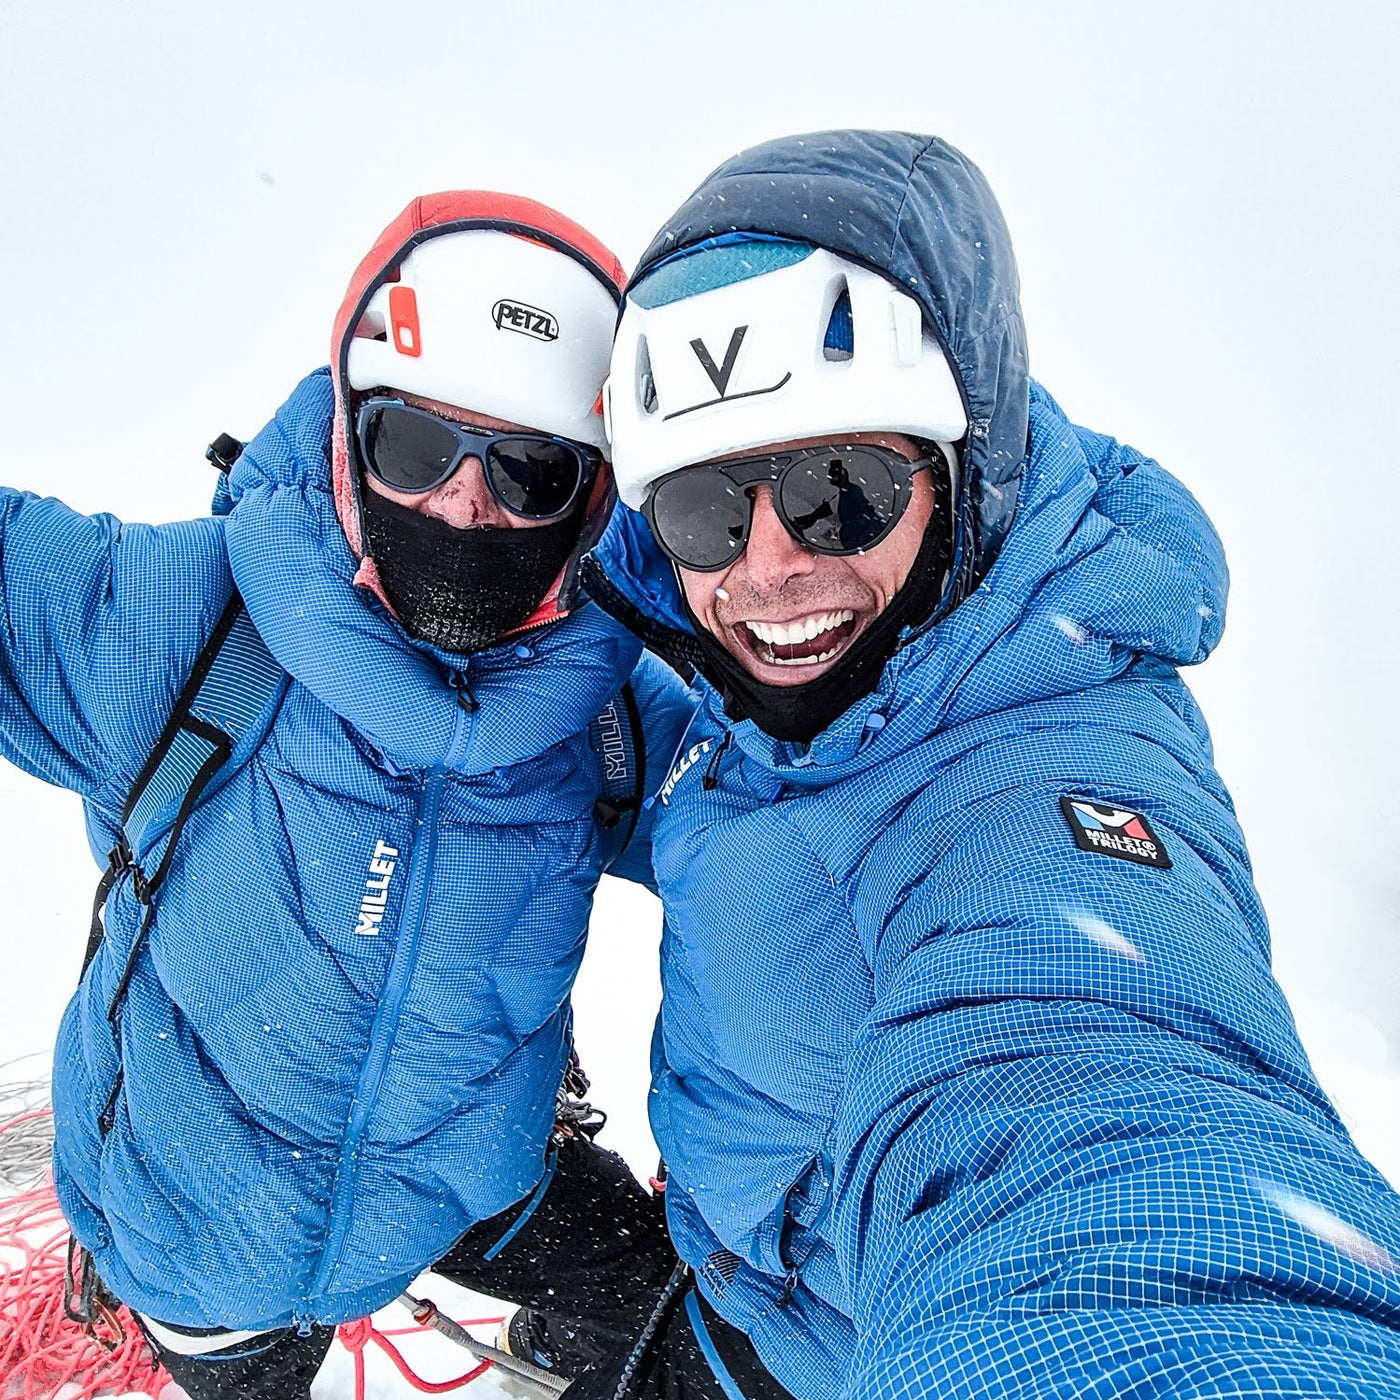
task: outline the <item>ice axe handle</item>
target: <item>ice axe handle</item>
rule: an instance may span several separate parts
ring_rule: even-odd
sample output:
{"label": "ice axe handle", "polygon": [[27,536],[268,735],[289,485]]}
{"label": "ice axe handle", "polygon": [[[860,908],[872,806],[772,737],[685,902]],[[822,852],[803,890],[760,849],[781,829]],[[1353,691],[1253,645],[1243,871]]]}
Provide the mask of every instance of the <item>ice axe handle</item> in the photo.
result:
{"label": "ice axe handle", "polygon": [[444,1315],[430,1299],[415,1297],[406,1290],[398,1300],[408,1308],[418,1326],[433,1329],[479,1358],[491,1360],[497,1367],[539,1387],[552,1396],[559,1396],[570,1385],[570,1379],[555,1374],[498,1348],[479,1341],[452,1319]]}

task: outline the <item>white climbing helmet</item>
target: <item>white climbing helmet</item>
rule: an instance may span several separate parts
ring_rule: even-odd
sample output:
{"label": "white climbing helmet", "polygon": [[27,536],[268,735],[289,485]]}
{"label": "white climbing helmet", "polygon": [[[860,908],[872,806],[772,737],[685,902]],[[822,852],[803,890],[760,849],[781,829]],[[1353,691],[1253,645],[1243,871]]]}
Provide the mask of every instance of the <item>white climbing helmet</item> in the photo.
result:
{"label": "white climbing helmet", "polygon": [[616,303],[597,275],[579,260],[542,243],[500,230],[476,229],[436,235],[414,246],[399,264],[397,281],[383,283],[374,293],[346,351],[348,387],[360,392],[381,386],[429,398],[607,449],[598,401],[616,317]]}
{"label": "white climbing helmet", "polygon": [[661,262],[626,297],[603,400],[618,494],[627,505],[640,509],[652,481],[675,469],[749,448],[846,432],[891,431],[943,443],[958,442],[968,429],[959,385],[916,300],[887,278],[822,248],[763,236],[705,246]]}

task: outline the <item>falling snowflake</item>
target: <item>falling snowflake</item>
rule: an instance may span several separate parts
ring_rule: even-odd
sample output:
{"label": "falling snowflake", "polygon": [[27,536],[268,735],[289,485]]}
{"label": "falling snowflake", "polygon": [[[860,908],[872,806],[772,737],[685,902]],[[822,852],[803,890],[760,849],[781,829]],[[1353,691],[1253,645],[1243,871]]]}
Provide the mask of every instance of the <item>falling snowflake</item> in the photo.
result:
{"label": "falling snowflake", "polygon": [[1257,1180],[1251,1183],[1257,1193],[1309,1233],[1328,1244],[1352,1261],[1383,1272],[1400,1273],[1400,1262],[1383,1246],[1367,1237],[1321,1205],[1269,1182]]}
{"label": "falling snowflake", "polygon": [[1131,940],[1100,918],[1081,912],[1069,913],[1070,920],[1081,933],[1106,950],[1140,963],[1145,961],[1144,954]]}

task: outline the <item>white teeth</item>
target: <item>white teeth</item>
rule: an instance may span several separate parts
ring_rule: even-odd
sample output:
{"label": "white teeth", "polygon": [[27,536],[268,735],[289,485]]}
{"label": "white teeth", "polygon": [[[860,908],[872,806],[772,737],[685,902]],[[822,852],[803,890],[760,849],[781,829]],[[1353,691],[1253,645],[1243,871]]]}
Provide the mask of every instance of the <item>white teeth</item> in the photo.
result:
{"label": "white teeth", "polygon": [[[853,620],[855,614],[850,610],[842,610],[835,612],[825,613],[787,624],[779,622],[745,621],[745,624],[759,640],[770,645],[790,645],[810,640],[845,623]],[[828,653],[819,657],[791,659],[782,664],[814,664],[833,653]]]}
{"label": "white teeth", "polygon": [[781,666],[807,666],[819,664],[837,655],[841,648],[834,648],[816,655],[790,658],[782,658],[772,655],[762,658],[769,664]]}

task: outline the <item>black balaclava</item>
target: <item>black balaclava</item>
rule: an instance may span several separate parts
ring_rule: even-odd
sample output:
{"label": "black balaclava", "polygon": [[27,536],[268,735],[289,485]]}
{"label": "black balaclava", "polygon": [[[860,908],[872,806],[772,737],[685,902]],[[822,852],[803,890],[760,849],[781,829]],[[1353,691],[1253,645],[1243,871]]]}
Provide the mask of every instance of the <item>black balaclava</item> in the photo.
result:
{"label": "black balaclava", "polygon": [[780,740],[808,744],[852,705],[875,689],[885,665],[898,648],[901,631],[929,620],[943,597],[953,557],[954,540],[949,499],[951,492],[946,471],[935,470],[933,509],[909,575],[884,609],[828,673],[808,683],[791,686],[768,685],[755,679],[690,610],[683,588],[679,589],[683,606],[694,631],[701,655],[696,667],[721,692],[726,715],[733,720],[751,719],[759,729]]}
{"label": "black balaclava", "polygon": [[448,651],[465,654],[488,648],[522,624],[536,608],[575,550],[590,491],[581,490],[578,504],[562,519],[529,528],[489,527],[458,528],[398,504],[362,484],[362,511],[368,555],[373,559],[387,597],[404,629],[412,636]]}

